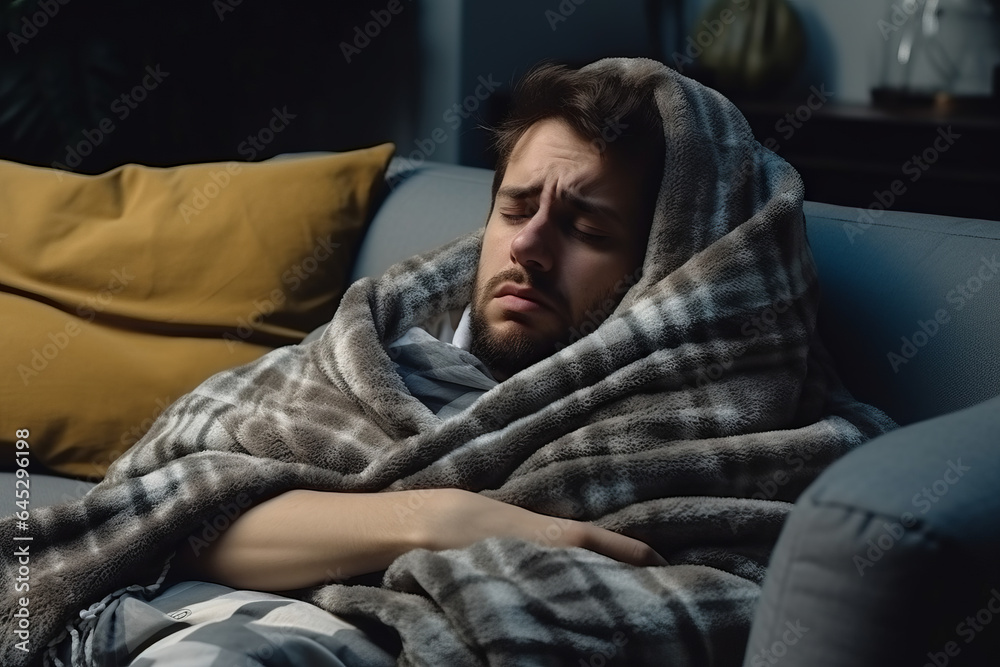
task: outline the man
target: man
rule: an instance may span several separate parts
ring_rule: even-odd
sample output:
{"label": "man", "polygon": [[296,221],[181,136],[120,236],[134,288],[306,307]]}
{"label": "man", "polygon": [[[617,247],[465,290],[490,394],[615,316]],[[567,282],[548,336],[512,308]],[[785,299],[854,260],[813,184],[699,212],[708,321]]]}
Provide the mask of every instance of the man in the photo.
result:
{"label": "man", "polygon": [[[640,274],[662,170],[663,137],[650,89],[641,94],[614,77],[598,78],[555,65],[539,67],[524,78],[518,90],[520,105],[497,135],[500,153],[491,212],[485,229],[473,297],[458,328],[468,330],[469,368],[482,368],[488,387],[491,378],[501,381],[553,353],[593,312],[608,315],[624,294],[621,281]],[[530,537],[544,530],[551,519],[459,489],[423,491],[420,510],[401,532],[394,510],[411,492],[365,495],[292,490],[259,506],[240,518],[206,553],[187,561],[196,574],[235,587],[265,590],[284,590],[320,584],[331,569],[346,577],[384,569],[401,554],[416,548],[441,549],[461,547],[490,536]],[[578,521],[561,534],[559,544],[585,547],[637,565],[664,561],[639,541]],[[316,516],[328,517],[331,524],[316,526]],[[606,143],[609,128],[619,132]]]}
{"label": "man", "polygon": [[[802,185],[794,170],[755,141],[741,115],[721,96],[652,61],[609,59],[581,69],[544,68],[529,77],[499,138],[500,158],[487,228],[351,286],[324,335],[308,345],[284,347],[251,364],[216,376],[172,406],[79,506],[43,516],[32,569],[42,575],[36,623],[58,642],[56,628],[72,616],[62,647],[76,659],[120,641],[110,655],[127,655],[162,632],[177,630],[206,647],[225,641],[193,623],[187,600],[190,582],[162,591],[166,579],[206,578],[243,590],[219,596],[246,601],[263,616],[242,625],[275,629],[263,611],[285,603],[252,591],[275,590],[361,624],[377,638],[380,628],[391,628],[371,663],[460,664],[618,661],[622,664],[739,664],[770,549],[791,501],[832,459],[895,424],[845,393],[829,367],[815,334],[817,287],[802,223]],[[304,636],[312,648],[337,634],[311,616],[291,631],[287,614],[265,648],[288,658]],[[148,637],[128,638],[128,611],[166,623]],[[384,570],[379,587],[340,584],[348,578]],[[261,663],[258,645],[236,647]],[[772,324],[750,326],[768,311]]]}
{"label": "man", "polygon": [[[521,102],[498,136],[499,161],[495,174],[492,209],[483,243],[471,316],[473,351],[500,380],[552,353],[592,312],[609,315],[623,294],[620,279],[640,274],[663,170],[664,146],[661,122],[650,90],[642,90],[611,77],[597,80],[553,66],[539,68],[524,78],[519,91]],[[503,281],[530,286],[536,291],[520,295]]]}

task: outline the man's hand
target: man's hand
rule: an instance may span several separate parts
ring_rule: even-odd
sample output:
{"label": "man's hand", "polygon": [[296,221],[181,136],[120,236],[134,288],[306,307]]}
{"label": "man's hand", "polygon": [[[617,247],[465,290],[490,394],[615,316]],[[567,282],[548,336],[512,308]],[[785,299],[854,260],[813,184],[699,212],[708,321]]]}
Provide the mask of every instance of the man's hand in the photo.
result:
{"label": "man's hand", "polygon": [[582,547],[620,561],[639,566],[666,565],[666,561],[649,546],[638,540],[587,523],[540,514],[474,493],[457,489],[437,489],[425,505],[430,509],[421,516],[421,527],[417,539],[426,548],[437,550],[464,547],[487,537],[514,537],[553,547]]}
{"label": "man's hand", "polygon": [[419,547],[434,550],[464,547],[488,537],[515,537],[549,546],[582,547],[633,565],[666,565],[665,561],[645,543],[586,523],[547,516],[460,489],[432,489],[375,493],[343,493],[302,490],[289,491],[249,509],[209,546],[195,551],[185,539],[179,547],[180,566],[194,578],[203,578],[238,588],[276,591],[307,587],[382,570],[403,553]]}

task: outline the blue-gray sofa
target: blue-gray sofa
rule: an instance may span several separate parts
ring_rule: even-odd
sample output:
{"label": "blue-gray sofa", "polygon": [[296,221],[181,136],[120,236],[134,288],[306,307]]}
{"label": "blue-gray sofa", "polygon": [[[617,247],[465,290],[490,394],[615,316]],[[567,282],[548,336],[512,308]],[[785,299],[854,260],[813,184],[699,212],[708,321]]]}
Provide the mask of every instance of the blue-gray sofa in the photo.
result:
{"label": "blue-gray sofa", "polygon": [[[883,409],[904,427],[870,442],[832,465],[800,498],[778,541],[746,652],[745,665],[823,666],[1000,664],[1000,408],[1000,222],[856,209],[806,202],[807,233],[819,269],[822,291],[820,331],[846,384],[856,396]],[[414,167],[396,160],[387,175],[388,187],[356,260],[353,276],[377,275],[393,263],[434,247],[484,223],[488,212],[492,171],[432,163]],[[91,486],[86,482],[32,474],[32,503],[35,507],[82,495]],[[13,494],[1,494],[0,511],[13,512]],[[9,473],[2,473],[5,487],[14,487]]]}

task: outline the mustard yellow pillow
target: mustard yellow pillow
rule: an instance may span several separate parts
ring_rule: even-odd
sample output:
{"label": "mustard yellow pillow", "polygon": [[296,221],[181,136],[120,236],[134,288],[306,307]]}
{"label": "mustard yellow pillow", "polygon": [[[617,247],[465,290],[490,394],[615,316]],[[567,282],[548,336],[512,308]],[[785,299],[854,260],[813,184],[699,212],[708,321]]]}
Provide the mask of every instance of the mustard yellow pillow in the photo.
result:
{"label": "mustard yellow pillow", "polygon": [[29,429],[32,455],[54,470],[74,476],[99,477],[117,456],[140,437],[164,408],[214,373],[253,360],[278,345],[298,342],[311,330],[330,319],[345,288],[351,265],[394,147],[386,144],[353,152],[259,163],[216,163],[167,168],[126,165],[101,175],[88,176],[0,161],[0,412],[0,455],[12,463],[16,430]]}

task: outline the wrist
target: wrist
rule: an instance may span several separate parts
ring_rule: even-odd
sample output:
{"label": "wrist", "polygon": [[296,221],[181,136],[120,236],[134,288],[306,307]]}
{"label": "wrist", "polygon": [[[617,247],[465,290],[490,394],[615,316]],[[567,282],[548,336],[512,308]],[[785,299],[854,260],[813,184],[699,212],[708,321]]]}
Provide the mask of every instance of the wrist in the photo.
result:
{"label": "wrist", "polygon": [[459,489],[444,488],[442,489],[423,489],[400,492],[405,495],[397,501],[396,513],[402,525],[403,538],[410,549],[425,549],[435,551],[449,548],[450,544],[446,534],[448,529],[456,520],[456,508],[460,506],[463,495],[470,493]]}

